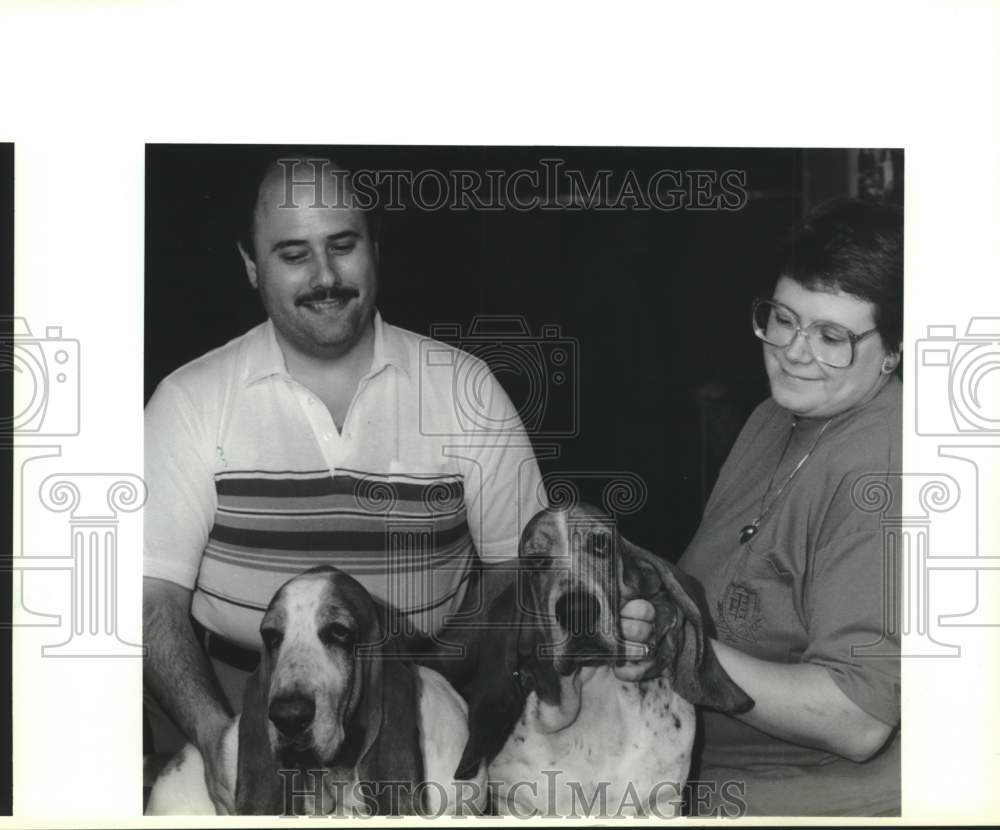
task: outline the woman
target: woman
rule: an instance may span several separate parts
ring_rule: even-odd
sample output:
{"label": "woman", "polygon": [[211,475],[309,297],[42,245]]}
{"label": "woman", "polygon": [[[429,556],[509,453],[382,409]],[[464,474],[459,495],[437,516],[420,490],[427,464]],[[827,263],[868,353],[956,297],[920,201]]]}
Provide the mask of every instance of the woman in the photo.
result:
{"label": "woman", "polygon": [[771,395],[750,417],[723,467],[700,526],[679,564],[702,582],[716,629],[715,652],[730,675],[756,700],[753,710],[737,718],[706,712],[701,770],[695,778],[712,784],[700,790],[729,794],[741,792],[750,815],[896,815],[900,810],[898,625],[887,624],[893,580],[886,580],[880,515],[860,508],[857,488],[872,480],[896,487],[901,464],[901,383],[896,374],[902,347],[902,222],[896,209],[847,199],[824,206],[804,220],[787,252],[772,297],[754,304],[753,326],[762,346]]}

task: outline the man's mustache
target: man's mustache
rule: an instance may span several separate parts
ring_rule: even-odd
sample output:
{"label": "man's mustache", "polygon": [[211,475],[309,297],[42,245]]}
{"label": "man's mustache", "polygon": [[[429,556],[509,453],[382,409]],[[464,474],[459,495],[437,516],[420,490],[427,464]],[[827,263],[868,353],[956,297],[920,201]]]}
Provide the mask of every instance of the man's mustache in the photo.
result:
{"label": "man's mustache", "polygon": [[329,300],[340,301],[345,301],[360,296],[358,289],[348,286],[333,286],[335,287],[317,289],[309,292],[298,297],[295,302],[298,305],[317,303]]}

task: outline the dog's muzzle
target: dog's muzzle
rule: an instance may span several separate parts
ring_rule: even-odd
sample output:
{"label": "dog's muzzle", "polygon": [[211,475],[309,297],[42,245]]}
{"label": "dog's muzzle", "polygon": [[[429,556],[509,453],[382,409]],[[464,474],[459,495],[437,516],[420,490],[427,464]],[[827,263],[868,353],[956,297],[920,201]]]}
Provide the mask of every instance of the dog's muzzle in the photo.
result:
{"label": "dog's muzzle", "polygon": [[268,711],[269,718],[285,739],[293,741],[301,738],[313,723],[315,716],[315,704],[312,699],[301,695],[289,695],[276,698],[271,702]]}
{"label": "dog's muzzle", "polygon": [[601,658],[607,658],[613,654],[612,643],[615,631],[604,629],[614,625],[614,620],[604,613],[601,602],[595,594],[583,588],[573,588],[559,596],[555,603],[554,609],[557,621],[564,637],[556,662],[559,673],[568,673],[580,665]]}
{"label": "dog's muzzle", "polygon": [[601,605],[597,598],[591,592],[581,589],[573,589],[559,597],[555,604],[556,617],[562,629],[572,638],[583,636],[591,636],[597,632],[601,617]]}

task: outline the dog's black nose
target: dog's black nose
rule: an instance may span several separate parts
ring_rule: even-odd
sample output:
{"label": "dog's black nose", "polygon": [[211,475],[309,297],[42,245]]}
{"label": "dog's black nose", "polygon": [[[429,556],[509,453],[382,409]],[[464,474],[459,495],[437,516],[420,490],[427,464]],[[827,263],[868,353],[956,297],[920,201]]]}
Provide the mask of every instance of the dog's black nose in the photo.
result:
{"label": "dog's black nose", "polygon": [[292,737],[300,734],[312,724],[315,714],[315,705],[312,699],[296,695],[276,698],[271,703],[269,707],[269,718],[283,735]]}
{"label": "dog's black nose", "polygon": [[574,589],[559,597],[555,605],[555,612],[560,625],[570,636],[592,634],[597,631],[601,615],[600,603],[592,593],[581,589]]}

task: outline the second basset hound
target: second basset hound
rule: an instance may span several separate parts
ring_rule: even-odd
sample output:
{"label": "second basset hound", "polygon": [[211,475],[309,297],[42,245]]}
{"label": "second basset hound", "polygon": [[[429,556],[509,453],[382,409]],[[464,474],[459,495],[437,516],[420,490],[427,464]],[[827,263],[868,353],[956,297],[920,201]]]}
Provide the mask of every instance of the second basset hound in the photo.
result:
{"label": "second basset hound", "polygon": [[[487,574],[480,610],[444,631],[441,639],[464,647],[464,659],[441,668],[468,700],[470,736],[457,771],[459,777],[474,776],[482,761],[487,760],[495,810],[512,816],[555,816],[676,815],[688,773],[695,730],[694,704],[729,712],[744,712],[754,703],[727,675],[708,644],[699,608],[680,581],[687,578],[665,561],[625,540],[606,516],[583,504],[569,510],[546,510],[534,517],[523,532],[516,572]],[[647,599],[656,607],[655,668],[641,683],[618,680],[612,668],[623,653],[617,618],[622,603],[639,596]]]}
{"label": "second basset hound", "polygon": [[[415,665],[394,647],[389,612],[350,576],[334,568],[319,567],[294,578],[278,589],[259,626],[264,647],[259,667],[247,682],[242,713],[233,721],[225,737],[224,771],[235,794],[237,814],[294,815],[435,815],[481,812],[486,799],[485,767],[474,773],[471,783],[456,782],[453,775],[468,737],[466,704],[436,671]],[[159,777],[150,795],[146,814],[214,814],[206,786],[202,756],[189,744]]]}

